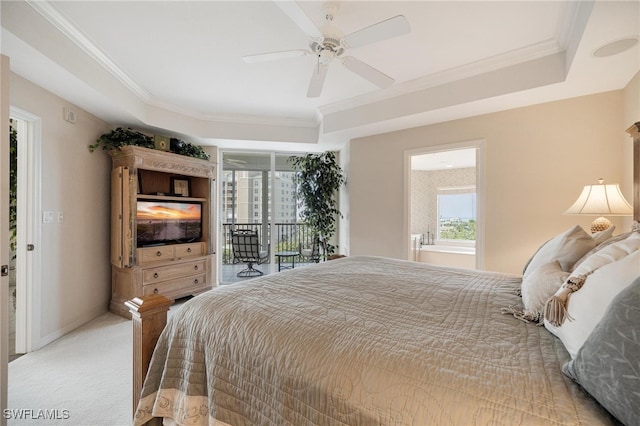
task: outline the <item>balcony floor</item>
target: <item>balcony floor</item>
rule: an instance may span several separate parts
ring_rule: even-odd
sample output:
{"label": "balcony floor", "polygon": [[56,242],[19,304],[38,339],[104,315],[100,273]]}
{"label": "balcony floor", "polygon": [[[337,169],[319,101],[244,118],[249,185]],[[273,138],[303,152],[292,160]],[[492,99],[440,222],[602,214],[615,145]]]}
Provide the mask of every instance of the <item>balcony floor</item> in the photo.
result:
{"label": "balcony floor", "polygon": [[[226,285],[248,280],[256,277],[238,277],[237,273],[245,269],[247,264],[241,263],[243,264],[227,265],[223,265],[221,273],[219,275],[219,279],[220,285]],[[269,263],[258,265],[254,265],[254,269],[262,271],[267,276],[271,271],[271,264]],[[295,264],[295,269],[306,267],[315,263],[297,262]],[[273,268],[275,273],[277,273],[277,262]],[[289,266],[290,262],[285,264],[283,260],[282,266]]]}

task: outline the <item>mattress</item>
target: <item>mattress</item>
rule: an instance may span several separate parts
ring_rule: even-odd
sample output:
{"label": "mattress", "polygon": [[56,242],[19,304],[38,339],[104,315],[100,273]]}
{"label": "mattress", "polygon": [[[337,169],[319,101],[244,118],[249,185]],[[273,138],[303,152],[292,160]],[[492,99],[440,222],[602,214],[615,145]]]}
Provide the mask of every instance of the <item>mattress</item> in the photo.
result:
{"label": "mattress", "polygon": [[192,299],[171,315],[154,353],[134,422],[141,425],[153,417],[161,417],[179,424],[282,425],[421,425],[528,424],[589,425],[614,424],[614,420],[600,405],[560,371],[569,356],[561,342],[544,328],[501,313],[503,307],[521,305],[519,276],[441,267],[380,257],[359,256],[340,259],[216,288]]}

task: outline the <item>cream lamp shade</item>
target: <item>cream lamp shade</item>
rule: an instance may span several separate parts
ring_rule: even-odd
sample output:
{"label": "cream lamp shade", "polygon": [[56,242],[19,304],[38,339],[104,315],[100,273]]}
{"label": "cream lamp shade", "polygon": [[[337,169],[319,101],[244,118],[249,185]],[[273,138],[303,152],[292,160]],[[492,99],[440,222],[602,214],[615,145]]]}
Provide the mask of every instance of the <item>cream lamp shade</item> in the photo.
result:
{"label": "cream lamp shade", "polygon": [[626,200],[622,194],[618,184],[604,184],[604,179],[599,179],[597,185],[586,185],[578,198],[571,207],[564,212],[564,214],[587,215],[600,216],[591,224],[591,232],[593,233],[605,230],[611,226],[611,222],[603,216],[630,216],[633,212],[632,206]]}

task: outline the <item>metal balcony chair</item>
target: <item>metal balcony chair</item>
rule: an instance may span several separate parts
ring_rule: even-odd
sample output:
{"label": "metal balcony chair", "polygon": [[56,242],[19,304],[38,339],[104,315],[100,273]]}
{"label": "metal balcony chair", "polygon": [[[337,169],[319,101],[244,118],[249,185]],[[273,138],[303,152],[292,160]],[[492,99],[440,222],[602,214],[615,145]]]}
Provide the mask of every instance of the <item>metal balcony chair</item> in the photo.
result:
{"label": "metal balcony chair", "polygon": [[261,250],[261,246],[259,240],[257,232],[250,230],[231,230],[231,237],[233,256],[233,263],[247,263],[247,268],[237,273],[237,277],[251,277],[263,275],[263,272],[253,267],[254,264],[261,264],[269,259],[269,250]]}
{"label": "metal balcony chair", "polygon": [[314,238],[312,244],[310,248],[302,248],[302,246],[300,243],[299,252],[304,261],[309,262],[319,263],[320,259],[320,246],[318,238]]}

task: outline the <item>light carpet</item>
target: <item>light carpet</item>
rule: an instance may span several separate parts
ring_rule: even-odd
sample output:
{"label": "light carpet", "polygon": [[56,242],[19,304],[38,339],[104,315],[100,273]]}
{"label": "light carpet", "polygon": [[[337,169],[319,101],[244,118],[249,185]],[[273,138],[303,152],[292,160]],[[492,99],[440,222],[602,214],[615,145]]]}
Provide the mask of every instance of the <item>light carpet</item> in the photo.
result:
{"label": "light carpet", "polygon": [[111,313],[105,313],[92,321],[39,350],[24,355],[9,364],[9,383],[8,402],[9,414],[8,425],[83,425],[91,426],[102,425],[115,426],[132,424],[132,322]]}

